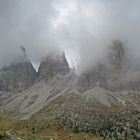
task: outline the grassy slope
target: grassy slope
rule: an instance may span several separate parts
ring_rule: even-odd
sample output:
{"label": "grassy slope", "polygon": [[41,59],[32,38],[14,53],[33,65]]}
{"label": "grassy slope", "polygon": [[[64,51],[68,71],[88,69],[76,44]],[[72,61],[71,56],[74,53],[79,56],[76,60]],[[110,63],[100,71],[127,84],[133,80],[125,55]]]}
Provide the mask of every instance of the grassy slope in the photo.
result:
{"label": "grassy slope", "polygon": [[[28,139],[31,140],[35,139],[36,140],[40,140],[38,139],[43,137],[50,136],[54,136],[59,140],[66,140],[70,139],[70,135],[72,140],[83,140],[85,135],[86,134],[74,134],[71,130],[65,129],[65,130],[61,128],[59,124],[55,122],[50,122],[48,126],[48,123],[41,123],[30,121],[20,121],[14,118],[4,117],[0,117],[0,134],[8,132],[6,131],[14,132],[16,131],[20,137],[24,138],[26,133],[28,134]],[[88,136],[88,140],[102,140],[102,138],[100,138],[94,137],[89,134]],[[32,135],[32,128],[35,128],[35,135]]]}

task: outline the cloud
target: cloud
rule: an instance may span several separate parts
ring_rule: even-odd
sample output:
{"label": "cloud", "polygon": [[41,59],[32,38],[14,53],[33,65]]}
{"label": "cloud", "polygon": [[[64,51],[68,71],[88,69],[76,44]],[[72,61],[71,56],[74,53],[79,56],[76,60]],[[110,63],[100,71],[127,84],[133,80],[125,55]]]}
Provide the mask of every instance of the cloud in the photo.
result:
{"label": "cloud", "polygon": [[[114,1],[110,0],[107,1],[103,0],[95,0],[91,1],[84,0],[78,1],[79,0],[70,2],[66,1],[67,4],[58,10],[60,19],[57,26],[58,31],[60,43],[67,45],[67,48],[74,50],[79,53],[80,60],[78,56],[78,65],[77,69],[82,72],[94,67],[96,63],[102,59],[108,54],[108,50],[113,40],[117,40],[120,39],[129,50],[132,57],[139,57],[140,43],[139,39],[140,33],[140,14],[139,10],[140,6],[139,7],[140,2],[138,0],[134,1],[130,0],[118,0]],[[137,61],[138,63],[138,58]]]}
{"label": "cloud", "polygon": [[9,0],[5,0],[0,2],[0,66],[10,62],[14,57],[16,55],[20,53],[20,46],[22,45],[26,48],[29,58],[36,64],[51,51],[59,49],[64,50],[71,66],[76,66],[77,70],[81,72],[85,71],[89,69],[94,66],[97,62],[104,58],[108,53],[108,46],[110,46],[113,40],[119,39],[123,41],[130,51],[130,54],[135,62],[136,65],[139,64],[140,38],[140,0],[131,1],[133,0],[107,0],[63,0],[40,0],[15,0],[11,1]]}
{"label": "cloud", "polygon": [[41,4],[39,1],[35,0],[26,1],[22,0],[20,1],[16,0],[12,1],[6,0],[4,1],[0,1],[0,53],[0,65],[2,65],[8,63],[13,60],[15,56],[19,55],[20,51],[20,46],[22,45],[26,48],[28,55],[29,58],[36,63],[39,63],[40,59],[46,55],[49,51],[51,51],[56,48],[55,40],[53,40],[51,25],[50,20],[52,16],[54,17],[56,13],[55,12],[52,7],[51,3],[48,1],[42,0]]}

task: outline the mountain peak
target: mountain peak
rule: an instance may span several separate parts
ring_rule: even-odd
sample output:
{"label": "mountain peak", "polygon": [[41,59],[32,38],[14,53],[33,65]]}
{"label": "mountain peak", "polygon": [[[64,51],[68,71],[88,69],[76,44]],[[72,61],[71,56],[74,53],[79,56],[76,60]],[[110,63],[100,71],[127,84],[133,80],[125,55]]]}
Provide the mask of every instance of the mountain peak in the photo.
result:
{"label": "mountain peak", "polygon": [[65,55],[64,51],[63,53],[52,53],[50,54],[46,57],[45,58],[41,63],[38,71],[39,79],[39,80],[44,79],[48,81],[50,79],[54,77],[58,74],[64,75],[68,73],[70,69],[67,61]]}
{"label": "mountain peak", "polygon": [[29,61],[24,61],[22,62],[14,63],[9,66],[5,67],[0,70],[0,91],[5,92],[13,92],[15,93],[20,92],[28,88],[33,85],[33,84],[35,81],[36,77],[36,73],[32,65]]}

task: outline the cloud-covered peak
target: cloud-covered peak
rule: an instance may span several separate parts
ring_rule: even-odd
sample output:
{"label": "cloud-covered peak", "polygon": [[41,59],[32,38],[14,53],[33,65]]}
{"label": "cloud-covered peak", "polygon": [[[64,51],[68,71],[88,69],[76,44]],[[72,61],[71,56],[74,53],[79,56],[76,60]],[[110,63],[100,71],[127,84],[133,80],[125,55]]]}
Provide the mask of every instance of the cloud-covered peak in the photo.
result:
{"label": "cloud-covered peak", "polygon": [[132,56],[134,62],[138,65],[140,47],[140,42],[139,38],[140,34],[140,2],[137,0],[134,1],[130,0],[119,0],[115,1],[109,0],[108,1],[102,0],[70,0],[59,0],[61,1],[53,0],[41,0],[43,1],[33,0],[28,1],[20,0],[15,0],[11,1],[5,0],[0,2],[0,66],[15,60],[14,58],[20,53],[19,46],[23,45],[26,49],[27,55],[30,60],[35,64],[39,64],[42,59],[49,53],[58,49],[65,51],[67,59],[71,66],[75,66],[78,71],[81,72],[85,71],[95,66],[97,62],[104,58],[108,53],[108,49],[113,40],[118,39],[125,43],[127,48],[129,48],[130,52],[130,56]]}

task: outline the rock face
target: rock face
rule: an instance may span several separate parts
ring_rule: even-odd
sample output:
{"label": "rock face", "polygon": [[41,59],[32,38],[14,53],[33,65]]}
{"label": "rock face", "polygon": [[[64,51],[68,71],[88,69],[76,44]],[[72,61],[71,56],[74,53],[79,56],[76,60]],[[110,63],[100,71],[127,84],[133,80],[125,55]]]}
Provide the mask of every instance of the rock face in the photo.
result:
{"label": "rock face", "polygon": [[[130,81],[130,77],[129,79],[127,72],[128,72],[128,63],[127,52],[125,48],[125,47],[121,41],[117,40],[118,41],[114,41],[112,46],[110,48],[110,52],[106,59],[107,60],[103,63],[101,62],[98,64],[91,70],[82,74],[79,79],[78,88],[79,91],[83,92],[87,90],[96,86],[97,84],[106,89],[108,89],[114,91],[118,90],[119,91],[126,89],[132,89],[134,84],[134,82]],[[136,85],[138,85],[139,81],[135,81]],[[138,86],[137,86],[137,90],[138,90]]]}
{"label": "rock face", "polygon": [[107,85],[106,86],[107,80],[107,75],[108,71],[105,65],[103,64],[101,65],[99,65],[95,67],[92,71],[88,71],[88,72],[82,74],[79,78],[78,87],[77,86],[78,90],[78,91],[83,92],[87,91],[86,90],[94,88],[97,84],[98,85],[102,87],[106,87]]}
{"label": "rock face", "polygon": [[63,75],[67,74],[70,70],[69,66],[64,53],[63,54],[59,55],[61,54],[51,54],[46,57],[41,63],[38,71],[38,76],[39,80],[44,79],[47,81],[50,81],[48,80],[53,78],[58,74]]}
{"label": "rock face", "polygon": [[125,48],[122,42],[118,40],[116,41],[114,41],[112,47],[111,45],[110,58],[110,63],[112,67],[113,71],[114,69],[114,73],[115,73],[119,72],[127,66],[127,62],[126,64],[127,61],[126,54],[127,56]]}
{"label": "rock face", "polygon": [[12,92],[17,93],[29,88],[33,85],[35,81],[40,80],[38,81],[43,80],[48,81],[53,79],[56,75],[63,75],[67,74],[70,70],[69,66],[65,57],[65,56],[64,52],[63,54],[51,54],[49,55],[41,62],[38,73],[37,74],[31,63],[25,56],[24,59],[22,62],[15,63],[7,67],[0,69],[0,91],[3,92]]}
{"label": "rock face", "polygon": [[20,92],[32,86],[35,81],[36,77],[36,73],[32,65],[29,61],[25,61],[23,62],[19,62],[15,64],[10,65],[12,66],[5,67],[0,70],[0,91],[5,92],[13,92],[15,93]]}

